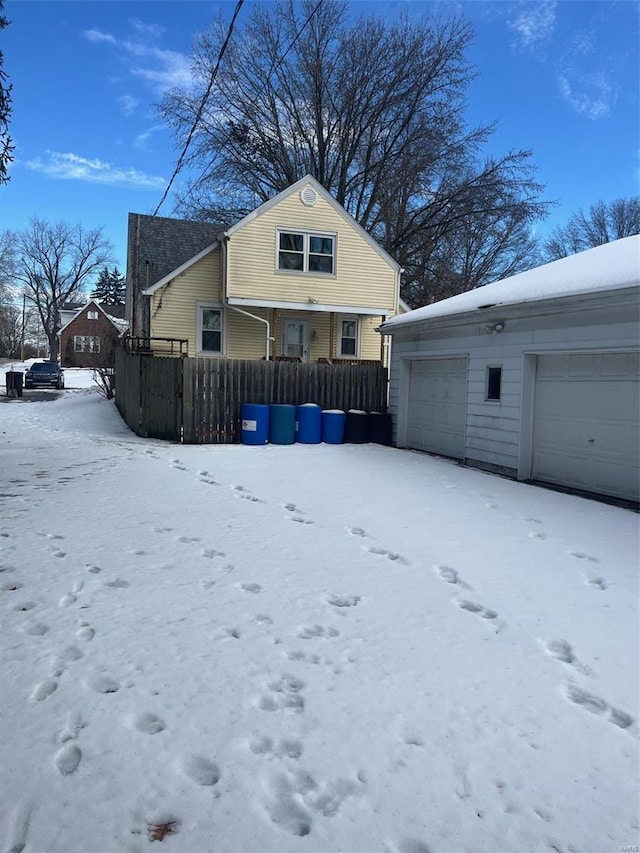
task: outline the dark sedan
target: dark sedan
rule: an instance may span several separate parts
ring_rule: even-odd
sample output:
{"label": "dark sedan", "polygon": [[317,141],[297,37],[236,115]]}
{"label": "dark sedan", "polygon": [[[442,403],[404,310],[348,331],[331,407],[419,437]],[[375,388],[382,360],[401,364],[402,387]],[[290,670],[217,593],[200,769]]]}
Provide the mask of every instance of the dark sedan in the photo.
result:
{"label": "dark sedan", "polygon": [[52,387],[59,389],[64,389],[64,373],[60,366],[57,362],[36,362],[25,372],[25,389],[41,386]]}

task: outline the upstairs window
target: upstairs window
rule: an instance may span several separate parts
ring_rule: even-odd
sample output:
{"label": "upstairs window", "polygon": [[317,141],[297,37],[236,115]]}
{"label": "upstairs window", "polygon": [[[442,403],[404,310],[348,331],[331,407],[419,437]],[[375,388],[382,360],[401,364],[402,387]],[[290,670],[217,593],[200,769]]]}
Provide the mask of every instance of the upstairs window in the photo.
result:
{"label": "upstairs window", "polygon": [[278,235],[278,270],[308,273],[318,273],[332,275],[335,271],[335,237],[330,235],[318,234],[303,232],[288,232],[280,231]]}
{"label": "upstairs window", "polygon": [[87,319],[92,320],[97,320],[98,318],[98,312],[94,310],[89,310],[87,313]]}

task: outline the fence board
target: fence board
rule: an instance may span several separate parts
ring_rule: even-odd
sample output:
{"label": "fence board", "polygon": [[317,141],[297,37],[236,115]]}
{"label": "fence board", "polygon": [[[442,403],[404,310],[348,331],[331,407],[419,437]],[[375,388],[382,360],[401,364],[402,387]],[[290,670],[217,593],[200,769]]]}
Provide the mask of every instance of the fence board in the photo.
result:
{"label": "fence board", "polygon": [[239,440],[241,407],[243,403],[289,403],[295,405],[315,402],[324,409],[361,409],[367,411],[386,411],[387,373],[381,364],[312,364],[221,359],[159,357],[126,352],[120,348],[116,354],[116,405],[125,422],[139,435],[189,443],[231,443]]}

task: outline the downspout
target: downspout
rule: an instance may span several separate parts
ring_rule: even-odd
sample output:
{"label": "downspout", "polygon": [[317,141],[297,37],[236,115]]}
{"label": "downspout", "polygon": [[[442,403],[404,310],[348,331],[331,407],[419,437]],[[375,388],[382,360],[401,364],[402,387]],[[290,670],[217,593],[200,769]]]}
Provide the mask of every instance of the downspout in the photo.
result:
{"label": "downspout", "polygon": [[221,237],[222,268],[223,274],[222,302],[224,307],[246,316],[250,318],[265,324],[266,328],[265,361],[270,361],[270,346],[271,338],[269,321],[237,307],[229,304],[227,291],[228,287],[228,262],[227,243],[229,239],[227,234],[223,233]]}

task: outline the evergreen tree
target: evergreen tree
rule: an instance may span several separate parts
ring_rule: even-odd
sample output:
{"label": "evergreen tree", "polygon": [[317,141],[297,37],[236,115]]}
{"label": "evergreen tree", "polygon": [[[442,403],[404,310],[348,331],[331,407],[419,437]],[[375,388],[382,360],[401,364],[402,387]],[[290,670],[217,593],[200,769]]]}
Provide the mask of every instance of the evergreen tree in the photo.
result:
{"label": "evergreen tree", "polygon": [[100,273],[91,297],[100,303],[107,305],[123,305],[125,302],[126,282],[126,278],[121,274],[115,265],[111,271],[105,265]]}

